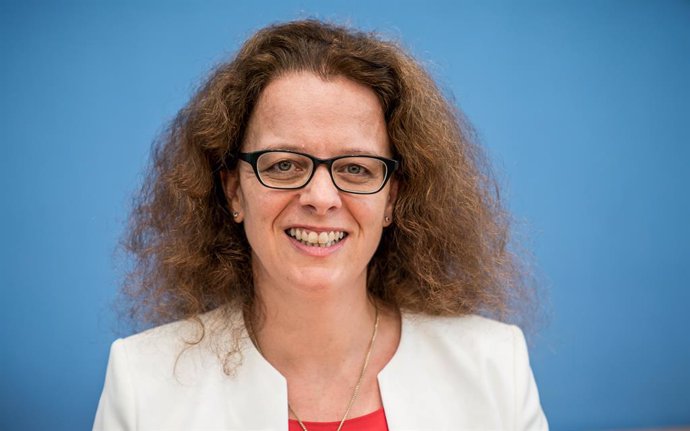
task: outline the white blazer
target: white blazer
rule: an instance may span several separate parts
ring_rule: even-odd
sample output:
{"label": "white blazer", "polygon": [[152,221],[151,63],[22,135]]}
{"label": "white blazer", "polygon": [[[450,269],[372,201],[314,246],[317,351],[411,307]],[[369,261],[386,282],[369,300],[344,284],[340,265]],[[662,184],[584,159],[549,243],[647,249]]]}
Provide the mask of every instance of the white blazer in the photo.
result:
{"label": "white blazer", "polygon": [[[445,318],[403,314],[401,340],[395,355],[378,376],[381,395],[390,431],[457,430],[548,430],[548,425],[540,404],[523,335],[519,328],[477,316]],[[231,376],[226,375],[213,348],[213,336],[208,336],[199,344],[184,351],[186,340],[193,339],[198,326],[189,322],[176,322],[116,341],[112,345],[104,386],[93,427],[94,431],[136,430],[141,431],[171,431],[288,430],[287,387],[285,378],[264,359],[245,335],[241,341],[243,360]],[[214,311],[202,317],[207,323]]]}

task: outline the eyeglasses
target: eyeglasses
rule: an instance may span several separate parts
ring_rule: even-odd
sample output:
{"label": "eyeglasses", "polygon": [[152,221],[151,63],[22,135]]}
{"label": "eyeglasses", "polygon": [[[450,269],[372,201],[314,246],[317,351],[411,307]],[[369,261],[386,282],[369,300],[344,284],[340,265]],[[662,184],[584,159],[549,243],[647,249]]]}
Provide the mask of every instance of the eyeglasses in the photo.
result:
{"label": "eyeglasses", "polygon": [[285,150],[265,150],[248,153],[239,153],[238,158],[250,164],[260,183],[269,188],[290,190],[303,188],[309,183],[319,165],[323,164],[327,166],[332,180],[336,188],[340,191],[357,194],[375,194],[381,190],[399,165],[398,161],[382,157],[365,155],[347,155],[326,159],[320,159],[308,154]]}

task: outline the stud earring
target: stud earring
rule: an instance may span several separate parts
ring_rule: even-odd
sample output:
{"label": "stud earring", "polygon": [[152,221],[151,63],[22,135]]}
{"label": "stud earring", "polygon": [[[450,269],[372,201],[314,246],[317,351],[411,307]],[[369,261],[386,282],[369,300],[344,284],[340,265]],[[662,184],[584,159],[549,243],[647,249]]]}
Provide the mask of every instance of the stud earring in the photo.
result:
{"label": "stud earring", "polygon": [[390,216],[386,216],[385,215],[384,220],[386,223],[390,223],[391,222],[391,218]]}
{"label": "stud earring", "polygon": [[237,218],[239,216],[239,212],[235,211],[233,211],[232,214],[233,218]]}

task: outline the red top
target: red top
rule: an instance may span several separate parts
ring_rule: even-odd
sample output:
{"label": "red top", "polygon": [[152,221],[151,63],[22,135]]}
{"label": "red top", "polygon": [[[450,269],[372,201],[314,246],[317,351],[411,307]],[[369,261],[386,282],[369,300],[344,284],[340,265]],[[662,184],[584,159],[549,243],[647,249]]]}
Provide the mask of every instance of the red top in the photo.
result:
{"label": "red top", "polygon": [[[380,409],[366,415],[346,420],[343,425],[341,431],[388,431],[387,422],[383,408]],[[303,421],[307,431],[336,431],[341,421],[333,422],[313,422]],[[297,420],[293,419],[289,419],[289,431],[303,431]]]}

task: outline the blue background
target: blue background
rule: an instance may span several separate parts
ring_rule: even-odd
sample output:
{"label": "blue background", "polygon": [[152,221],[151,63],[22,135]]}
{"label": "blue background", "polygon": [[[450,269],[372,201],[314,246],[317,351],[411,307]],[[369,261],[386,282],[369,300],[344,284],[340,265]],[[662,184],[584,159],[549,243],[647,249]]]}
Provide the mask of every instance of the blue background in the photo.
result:
{"label": "blue background", "polygon": [[228,57],[249,34],[270,22],[306,17],[333,19],[402,39],[472,120],[507,186],[507,199],[529,241],[550,320],[532,341],[532,359],[545,410],[555,431],[690,424],[690,292],[690,180],[690,1],[618,1],[302,2],[283,3],[195,2],[26,2],[2,3],[0,9],[0,178],[2,189],[0,279],[2,310],[0,317],[0,428],[4,430],[73,430],[90,428],[102,385],[109,344],[114,339],[115,317],[111,307],[122,273],[114,255],[127,215],[130,198],[139,183],[152,140],[178,110],[214,64]]}

